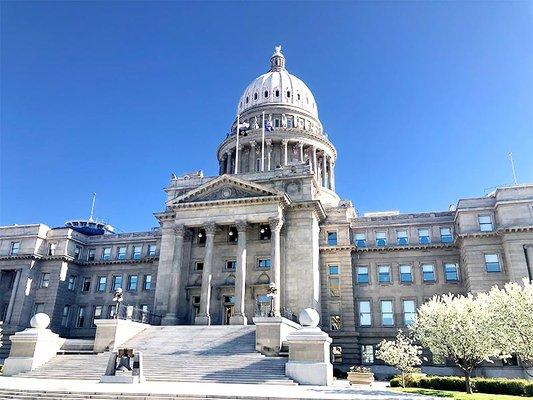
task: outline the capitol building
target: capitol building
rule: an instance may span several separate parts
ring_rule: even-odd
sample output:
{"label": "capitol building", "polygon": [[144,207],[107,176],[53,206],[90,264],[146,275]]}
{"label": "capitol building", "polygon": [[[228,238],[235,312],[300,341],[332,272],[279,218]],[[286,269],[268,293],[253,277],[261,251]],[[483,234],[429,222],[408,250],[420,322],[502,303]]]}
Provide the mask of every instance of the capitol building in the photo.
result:
{"label": "capitol building", "polygon": [[[303,81],[288,72],[285,55],[276,46],[266,73],[251,81],[237,101],[237,112],[228,135],[221,138],[216,153],[219,176],[205,176],[200,172],[173,175],[165,190],[165,203],[154,214],[160,227],[145,232],[113,233],[110,227],[90,219],[69,222],[63,227],[51,228],[41,223],[0,227],[0,318],[3,322],[4,346],[0,348],[0,359],[9,355],[9,336],[28,327],[31,316],[42,311],[51,317],[51,330],[64,338],[79,339],[95,338],[95,320],[113,318],[117,312],[116,289],[123,288],[123,304],[132,305],[166,325],[254,325],[255,318],[269,316],[294,321],[302,309],[313,308],[320,314],[320,326],[332,339],[332,363],[341,369],[360,364],[378,367],[375,351],[378,342],[393,337],[412,322],[418,306],[435,294],[481,292],[497,284],[533,277],[533,184],[497,188],[488,195],[460,200],[447,211],[415,213],[381,212],[359,215],[351,200],[341,199],[336,191],[335,176],[337,150],[326,134],[313,93]],[[427,365],[443,365],[444,361],[428,356]]]}

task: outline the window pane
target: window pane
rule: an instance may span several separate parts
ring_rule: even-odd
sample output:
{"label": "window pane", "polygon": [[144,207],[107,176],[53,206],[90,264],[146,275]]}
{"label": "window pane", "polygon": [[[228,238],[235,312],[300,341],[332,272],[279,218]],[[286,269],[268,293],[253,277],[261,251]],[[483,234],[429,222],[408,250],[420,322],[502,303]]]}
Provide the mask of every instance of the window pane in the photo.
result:
{"label": "window pane", "polygon": [[369,282],[368,269],[367,267],[358,267],[357,270],[357,283],[367,283]]}
{"label": "window pane", "polygon": [[329,232],[328,231],[327,236],[328,245],[336,245],[337,243],[337,232]]}
{"label": "window pane", "polygon": [[374,361],[374,356],[373,345],[362,345],[361,347],[362,363],[365,364],[372,364]]}
{"label": "window pane", "polygon": [[445,264],[445,270],[446,280],[449,281],[458,281],[458,269],[456,264]]}

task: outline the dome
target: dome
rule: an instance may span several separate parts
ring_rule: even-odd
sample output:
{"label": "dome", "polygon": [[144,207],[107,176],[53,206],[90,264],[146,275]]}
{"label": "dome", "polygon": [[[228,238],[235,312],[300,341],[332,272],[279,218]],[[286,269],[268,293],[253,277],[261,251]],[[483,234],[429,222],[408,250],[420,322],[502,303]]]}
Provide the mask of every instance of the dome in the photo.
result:
{"label": "dome", "polygon": [[271,58],[271,67],[270,71],[260,76],[250,83],[240,98],[237,109],[239,114],[258,106],[267,105],[286,105],[300,108],[316,118],[318,118],[317,106],[314,97],[312,93],[305,83],[295,76],[289,73],[285,68],[285,58],[281,52],[281,46],[276,46],[275,51]]}

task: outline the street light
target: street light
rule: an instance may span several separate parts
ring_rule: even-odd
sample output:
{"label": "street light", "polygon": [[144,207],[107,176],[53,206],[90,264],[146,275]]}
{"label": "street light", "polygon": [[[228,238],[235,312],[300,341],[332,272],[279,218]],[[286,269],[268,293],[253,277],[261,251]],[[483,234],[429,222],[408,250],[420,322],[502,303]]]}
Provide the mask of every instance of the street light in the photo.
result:
{"label": "street light", "polygon": [[269,287],[267,291],[267,295],[270,299],[270,308],[269,317],[273,317],[275,316],[274,309],[274,298],[276,297],[277,293],[277,288],[275,283],[274,282],[270,282]]}

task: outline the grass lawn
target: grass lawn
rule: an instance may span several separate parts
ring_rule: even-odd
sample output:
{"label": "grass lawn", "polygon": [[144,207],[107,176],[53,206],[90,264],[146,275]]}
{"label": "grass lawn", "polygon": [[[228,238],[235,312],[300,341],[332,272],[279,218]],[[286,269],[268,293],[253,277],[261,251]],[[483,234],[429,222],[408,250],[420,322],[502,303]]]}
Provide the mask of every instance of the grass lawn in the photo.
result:
{"label": "grass lawn", "polygon": [[514,400],[521,399],[525,400],[529,398],[525,397],[517,396],[479,393],[468,394],[464,392],[450,391],[437,390],[416,388],[394,388],[394,390],[409,393],[421,394],[422,395],[439,397],[452,398],[456,400]]}

